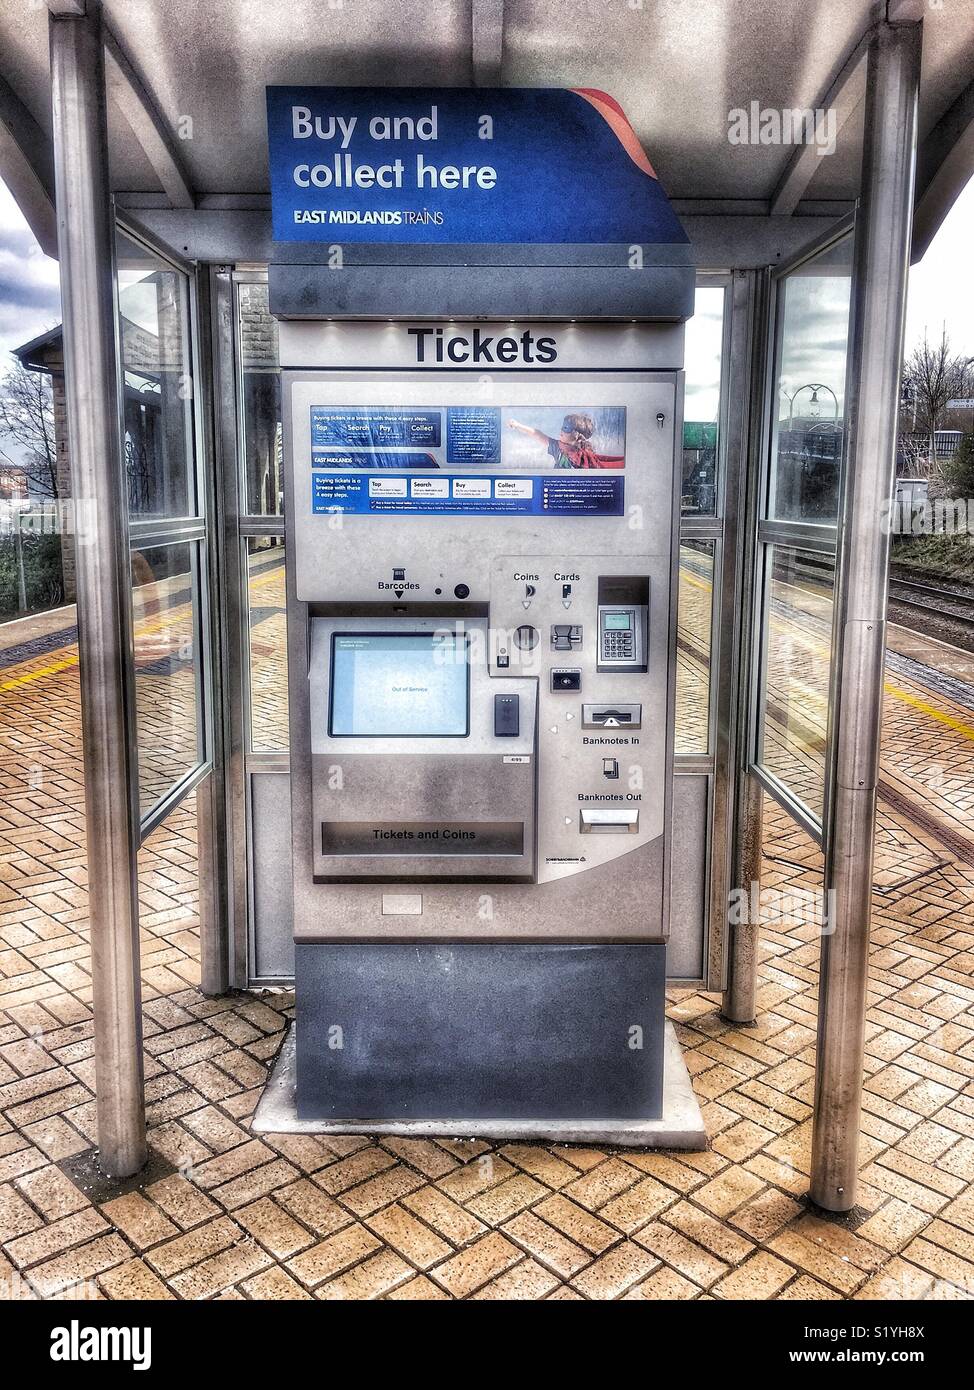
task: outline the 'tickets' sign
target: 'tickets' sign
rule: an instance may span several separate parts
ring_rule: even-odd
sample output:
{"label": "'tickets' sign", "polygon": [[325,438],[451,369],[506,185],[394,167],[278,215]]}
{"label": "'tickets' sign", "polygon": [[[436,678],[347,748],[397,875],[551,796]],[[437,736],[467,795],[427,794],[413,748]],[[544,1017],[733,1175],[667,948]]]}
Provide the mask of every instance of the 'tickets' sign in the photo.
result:
{"label": "'tickets' sign", "polygon": [[266,89],[274,236],[277,241],[431,243],[547,243],[684,244],[686,237],[621,107],[603,92],[587,89],[406,89],[273,87]]}

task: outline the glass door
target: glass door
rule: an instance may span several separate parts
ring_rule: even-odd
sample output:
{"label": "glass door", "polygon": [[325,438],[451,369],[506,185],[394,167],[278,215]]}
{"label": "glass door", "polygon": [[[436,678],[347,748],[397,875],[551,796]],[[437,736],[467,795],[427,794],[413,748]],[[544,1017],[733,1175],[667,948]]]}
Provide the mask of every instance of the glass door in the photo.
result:
{"label": "glass door", "polygon": [[192,271],[122,227],[116,237],[117,299],[122,401],[122,439],[129,512],[138,792],[143,838],[196,786],[209,769],[212,756],[207,568],[207,523],[201,447],[196,407],[197,353],[193,299],[195,285]]}

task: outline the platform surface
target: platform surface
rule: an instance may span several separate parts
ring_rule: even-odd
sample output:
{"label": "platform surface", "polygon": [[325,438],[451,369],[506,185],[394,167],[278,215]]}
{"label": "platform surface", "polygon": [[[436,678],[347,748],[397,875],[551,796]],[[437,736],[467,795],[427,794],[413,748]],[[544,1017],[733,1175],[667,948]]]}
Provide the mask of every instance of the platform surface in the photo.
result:
{"label": "platform surface", "polygon": [[[807,1207],[819,952],[797,912],[765,925],[756,1025],[739,1028],[720,1018],[720,996],[692,987],[670,987],[668,1001],[711,1138],[708,1151],[677,1154],[607,1146],[490,1144],[481,1140],[250,1133],[250,1119],[294,1012],[293,993],[282,989],[208,999],[199,994],[196,794],[190,794],[145,841],[139,857],[150,1164],[124,1196],[94,1191],[77,1170],[96,1140],[77,647],[73,613],[62,625],[24,623],[0,656],[7,818],[0,830],[3,968],[0,986],[0,1108],[4,1123],[0,1185],[0,1296],[57,1297],[65,1288],[98,1299],[595,1299],[864,1300],[971,1299],[974,1288],[971,1093],[974,1035],[974,849],[969,788],[974,784],[974,677],[965,655],[927,641],[890,639],[876,858],[865,1109],[858,1210],[853,1219],[827,1220]],[[262,551],[251,557],[250,604],[261,701],[255,708],[255,743],[285,749],[283,570]],[[705,726],[710,582],[692,551],[681,582],[681,738],[692,741]],[[821,850],[766,797],[764,876],[784,894],[821,888]],[[147,795],[162,788],[181,749],[196,750],[195,706],[160,690],[182,685],[186,667],[142,676],[145,707],[186,710],[185,736],[147,769]],[[782,619],[782,639],[828,648],[820,631]],[[180,587],[166,620],[194,630]]]}

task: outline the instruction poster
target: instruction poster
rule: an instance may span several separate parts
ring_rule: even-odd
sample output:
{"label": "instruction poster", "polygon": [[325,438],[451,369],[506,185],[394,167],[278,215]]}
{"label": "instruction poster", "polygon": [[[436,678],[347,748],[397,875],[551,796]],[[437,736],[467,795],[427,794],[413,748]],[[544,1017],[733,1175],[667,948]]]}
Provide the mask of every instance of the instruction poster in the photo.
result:
{"label": "instruction poster", "polygon": [[311,406],[312,512],[510,513],[536,515],[621,515],[624,510],[624,478],[626,439],[626,407],[507,407],[476,405],[440,406]]}

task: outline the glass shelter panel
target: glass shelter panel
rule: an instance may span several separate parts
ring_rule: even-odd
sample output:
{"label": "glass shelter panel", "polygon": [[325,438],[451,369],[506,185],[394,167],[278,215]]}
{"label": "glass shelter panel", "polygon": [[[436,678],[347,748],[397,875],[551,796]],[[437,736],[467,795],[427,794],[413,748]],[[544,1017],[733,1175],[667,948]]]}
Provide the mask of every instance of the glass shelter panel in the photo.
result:
{"label": "glass shelter panel", "polygon": [[682,469],[681,512],[684,517],[715,517],[717,510],[717,490],[718,428],[723,348],[725,291],[723,287],[700,286],[696,289],[694,315],[686,324],[685,353],[685,390]]}
{"label": "glass shelter panel", "polygon": [[834,562],[830,556],[787,546],[766,546],[763,677],[759,763],[818,819],[822,819],[824,805],[826,746],[828,722],[834,578]]}
{"label": "glass shelter panel", "polygon": [[246,544],[246,575],[249,622],[249,695],[251,748],[254,753],[288,752],[288,710],[285,576],[285,549],[283,537],[250,538]]}
{"label": "glass shelter panel", "polygon": [[838,515],[839,477],[845,421],[845,386],[853,247],[851,234],[781,278],[778,291],[778,324],[772,390],[772,427],[768,509],[769,520],[834,526]]}
{"label": "glass shelter panel", "polygon": [[144,817],[166,794],[204,759],[200,696],[199,543],[133,548],[131,560],[136,709],[140,807]]}
{"label": "glass shelter panel", "polygon": [[252,516],[281,516],[283,512],[281,397],[277,322],[268,311],[268,287],[266,283],[242,282],[237,288],[240,389],[240,412],[243,425],[243,465],[245,473],[245,511]]}
{"label": "glass shelter panel", "polygon": [[130,516],[134,521],[178,518],[199,515],[195,471],[192,372],[188,282],[186,274],[120,232],[117,237],[118,302],[123,402],[123,450],[127,478]]}
{"label": "glass shelter panel", "polygon": [[704,755],[709,752],[709,726],[715,541],[684,539],[680,547],[678,613],[675,754]]}

